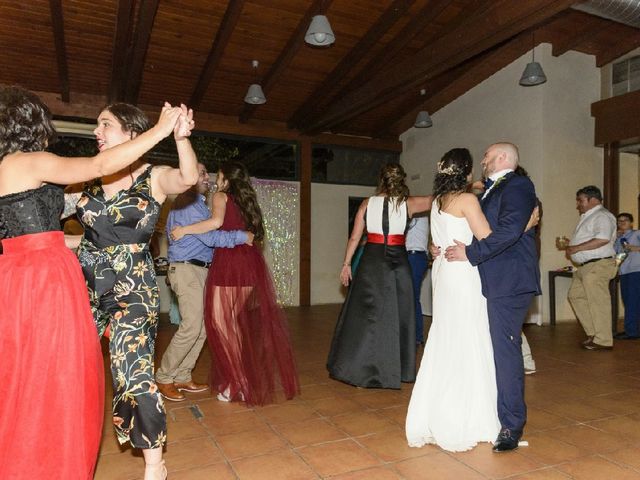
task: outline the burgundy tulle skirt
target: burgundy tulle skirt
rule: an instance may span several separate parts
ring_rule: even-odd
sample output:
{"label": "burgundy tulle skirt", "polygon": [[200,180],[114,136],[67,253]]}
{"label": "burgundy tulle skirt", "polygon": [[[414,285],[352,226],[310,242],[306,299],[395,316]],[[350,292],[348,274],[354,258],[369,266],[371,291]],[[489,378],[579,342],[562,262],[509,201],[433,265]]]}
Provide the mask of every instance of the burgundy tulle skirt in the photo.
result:
{"label": "burgundy tulle skirt", "polygon": [[2,240],[4,254],[0,256],[0,383],[3,397],[0,403],[0,479],[92,479],[98,453],[104,415],[104,377],[102,357],[97,332],[92,318],[84,278],[75,254],[64,246],[63,232],[46,232]]}
{"label": "burgundy tulle skirt", "polygon": [[241,245],[232,249],[222,248],[216,249],[207,280],[205,295],[205,323],[209,348],[212,354],[212,389],[216,392],[224,392],[228,389],[231,400],[244,400],[249,405],[263,405],[275,401],[277,391],[281,388],[285,398],[291,399],[300,391],[286,318],[283,311],[277,304],[272,278],[265,261],[259,249],[255,246]]}

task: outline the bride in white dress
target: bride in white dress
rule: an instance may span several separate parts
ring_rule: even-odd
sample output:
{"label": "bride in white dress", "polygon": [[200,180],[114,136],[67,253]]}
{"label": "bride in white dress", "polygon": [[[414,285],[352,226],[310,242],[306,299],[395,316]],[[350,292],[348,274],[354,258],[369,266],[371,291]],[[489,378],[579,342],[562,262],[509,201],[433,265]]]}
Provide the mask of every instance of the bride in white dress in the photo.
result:
{"label": "bride in white dress", "polygon": [[[442,254],[434,259],[432,274],[433,296],[433,318],[420,367],[409,404],[406,422],[406,434],[409,446],[418,447],[431,443],[449,451],[466,451],[476,446],[478,442],[492,442],[501,430],[497,412],[497,392],[494,361],[485,299],[481,292],[481,283],[478,270],[468,262],[448,262]],[[492,232],[474,194],[464,193],[471,176],[472,159],[468,149],[453,149],[445,154],[438,164],[438,172],[434,181],[435,199],[431,213],[431,232],[434,244],[443,249],[457,240],[470,245],[474,236],[480,240]]]}

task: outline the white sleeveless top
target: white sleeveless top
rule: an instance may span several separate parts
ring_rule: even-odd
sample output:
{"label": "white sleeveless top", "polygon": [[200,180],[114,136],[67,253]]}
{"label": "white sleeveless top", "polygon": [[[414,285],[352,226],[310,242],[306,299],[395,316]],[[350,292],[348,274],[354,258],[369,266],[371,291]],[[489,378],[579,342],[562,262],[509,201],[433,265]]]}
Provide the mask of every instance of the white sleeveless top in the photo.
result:
{"label": "white sleeveless top", "polygon": [[[366,225],[368,233],[384,234],[383,229],[383,214],[384,202],[387,197],[379,196],[374,196],[369,198],[366,213]],[[407,225],[407,207],[406,202],[402,202],[396,206],[396,203],[391,199],[389,199],[388,206],[388,218],[389,228],[388,235],[404,235]]]}

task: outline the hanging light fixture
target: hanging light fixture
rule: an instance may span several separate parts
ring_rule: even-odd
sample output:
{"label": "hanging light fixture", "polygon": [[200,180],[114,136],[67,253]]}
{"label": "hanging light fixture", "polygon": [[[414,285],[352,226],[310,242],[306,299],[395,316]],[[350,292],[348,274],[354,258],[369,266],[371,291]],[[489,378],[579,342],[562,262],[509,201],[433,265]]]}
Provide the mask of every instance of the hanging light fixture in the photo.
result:
{"label": "hanging light fixture", "polygon": [[[256,82],[250,85],[246,95],[244,101],[249,104],[256,105],[264,104],[266,102],[266,98],[260,84]],[[258,60],[253,60],[252,65],[256,79],[257,79],[257,68],[259,64]]]}
{"label": "hanging light fixture", "polygon": [[[415,128],[428,128],[432,126],[433,122],[428,112],[426,111],[420,111],[417,115],[414,125]],[[420,92],[421,96],[423,96],[427,93],[425,89],[421,89]]]}
{"label": "hanging light fixture", "polygon": [[532,52],[532,62],[527,64],[519,82],[520,86],[534,86],[542,84],[546,82],[547,80],[546,76],[540,64],[535,61],[535,34],[532,34],[533,41]]}
{"label": "hanging light fixture", "polygon": [[318,46],[327,46],[333,44],[335,41],[335,37],[328,19],[325,15],[314,15],[305,36],[305,42],[311,45]]}

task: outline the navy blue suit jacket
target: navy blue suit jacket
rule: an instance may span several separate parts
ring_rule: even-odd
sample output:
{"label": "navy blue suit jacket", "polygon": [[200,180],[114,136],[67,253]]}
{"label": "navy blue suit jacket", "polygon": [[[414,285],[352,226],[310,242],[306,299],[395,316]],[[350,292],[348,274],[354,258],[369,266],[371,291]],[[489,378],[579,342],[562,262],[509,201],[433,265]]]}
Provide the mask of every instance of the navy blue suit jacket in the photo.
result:
{"label": "navy blue suit jacket", "polygon": [[534,185],[528,177],[517,175],[511,172],[495,185],[481,202],[482,209],[492,230],[491,234],[483,240],[473,240],[472,244],[466,247],[466,255],[471,264],[479,267],[483,294],[487,299],[531,293],[540,294],[540,275],[535,240],[535,228],[523,233],[524,229],[537,202]]}

